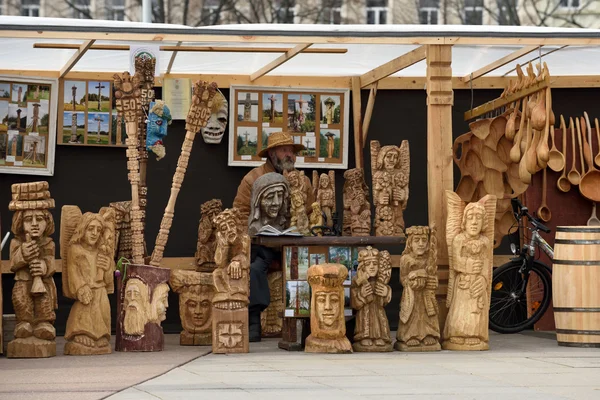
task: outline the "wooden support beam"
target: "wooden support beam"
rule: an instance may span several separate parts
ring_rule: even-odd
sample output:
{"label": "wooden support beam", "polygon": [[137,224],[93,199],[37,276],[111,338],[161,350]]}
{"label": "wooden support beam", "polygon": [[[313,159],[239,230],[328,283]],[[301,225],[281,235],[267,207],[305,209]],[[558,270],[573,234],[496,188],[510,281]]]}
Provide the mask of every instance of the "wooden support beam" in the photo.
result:
{"label": "wooden support beam", "polygon": [[364,161],[362,140],[362,136],[361,132],[362,128],[361,123],[361,95],[360,76],[354,76],[351,78],[352,90],[353,120],[354,136],[355,160],[355,168],[364,168]]}
{"label": "wooden support beam", "polygon": [[362,129],[362,148],[364,149],[367,141],[368,131],[376,97],[378,84],[379,80],[372,85],[370,90],[369,97],[366,108],[365,115],[363,122]]}
{"label": "wooden support beam", "polygon": [[[174,50],[172,55],[171,56],[166,72],[166,74],[170,74],[170,73],[176,57],[178,53],[178,50]],[[176,48],[180,47],[182,42],[181,41],[177,43]]]}
{"label": "wooden support beam", "polygon": [[464,120],[467,121],[505,106],[550,86],[550,76],[546,76],[544,80],[520,91],[501,98],[498,98],[483,104],[464,113]]}
{"label": "wooden support beam", "polygon": [[[239,47],[217,46],[172,46],[160,46],[161,51],[203,52],[217,52],[240,53],[284,53],[294,48],[284,47]],[[32,48],[55,49],[78,49],[80,45],[76,44],[46,43],[34,43]],[[304,53],[319,54],[345,54],[348,50],[344,48],[310,48],[303,51]],[[130,45],[124,45],[101,44],[94,45],[88,50],[126,51],[129,51]]]}
{"label": "wooden support beam", "polygon": [[285,53],[250,75],[250,80],[254,81],[288,61],[304,50],[309,47],[312,43],[302,44],[296,46]]}
{"label": "wooden support beam", "polygon": [[467,83],[499,68],[511,62],[540,48],[540,46],[526,46],[505,56],[500,59],[493,62],[475,71],[470,74],[463,77],[462,80]]}
{"label": "wooden support beam", "polygon": [[92,40],[88,40],[80,45],[75,53],[61,69],[59,74],[59,78],[63,78],[75,65],[84,55],[87,51],[93,44],[95,41],[93,38]]}
{"label": "wooden support beam", "polygon": [[360,78],[361,89],[384,78],[421,61],[426,58],[426,46],[420,46],[420,47],[398,57],[364,74]]}

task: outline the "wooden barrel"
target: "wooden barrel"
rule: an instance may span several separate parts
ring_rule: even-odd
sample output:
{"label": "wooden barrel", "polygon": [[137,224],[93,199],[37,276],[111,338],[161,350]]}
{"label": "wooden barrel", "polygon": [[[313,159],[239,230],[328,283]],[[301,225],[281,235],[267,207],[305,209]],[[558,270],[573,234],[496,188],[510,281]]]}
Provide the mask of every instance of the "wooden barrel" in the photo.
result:
{"label": "wooden barrel", "polygon": [[574,226],[572,227],[557,227],[556,233],[552,283],[554,311],[558,344],[562,346],[579,347],[600,347],[600,227]]}

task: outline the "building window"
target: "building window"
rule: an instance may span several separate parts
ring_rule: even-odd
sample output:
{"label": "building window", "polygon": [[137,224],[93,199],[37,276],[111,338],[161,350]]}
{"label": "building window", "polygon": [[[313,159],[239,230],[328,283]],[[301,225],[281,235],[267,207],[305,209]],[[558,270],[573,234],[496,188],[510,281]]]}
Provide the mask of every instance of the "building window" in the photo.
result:
{"label": "building window", "polygon": [[419,5],[419,18],[421,24],[428,24],[435,25],[439,23],[439,0],[420,0]]}
{"label": "building window", "polygon": [[76,0],[72,2],[73,6],[73,18],[82,19],[90,19],[91,17],[90,0]]}
{"label": "building window", "polygon": [[0,15],[6,15],[6,3],[5,5],[6,0],[0,0]]}
{"label": "building window", "polygon": [[107,10],[107,19],[112,20],[125,21],[125,0],[106,0]]}
{"label": "building window", "polygon": [[341,16],[342,0],[324,0],[322,3],[322,12],[321,17],[319,22],[325,24],[342,24]]}
{"label": "building window", "polygon": [[24,16],[35,17],[39,17],[40,15],[40,0],[22,0],[21,7],[21,15]]}
{"label": "building window", "polygon": [[580,6],[580,0],[559,0],[559,4],[560,8],[574,9],[578,9]]}
{"label": "building window", "polygon": [[367,24],[387,24],[388,0],[367,0],[366,4],[367,20]]}
{"label": "building window", "polygon": [[217,24],[220,18],[221,4],[222,0],[204,0],[201,12],[201,17],[202,25],[210,25]]}
{"label": "building window", "polygon": [[276,19],[275,23],[294,23],[296,14],[296,0],[280,0],[273,3],[276,8],[276,13],[275,17]]}
{"label": "building window", "polygon": [[465,0],[464,13],[464,23],[467,25],[483,25],[483,0]]}

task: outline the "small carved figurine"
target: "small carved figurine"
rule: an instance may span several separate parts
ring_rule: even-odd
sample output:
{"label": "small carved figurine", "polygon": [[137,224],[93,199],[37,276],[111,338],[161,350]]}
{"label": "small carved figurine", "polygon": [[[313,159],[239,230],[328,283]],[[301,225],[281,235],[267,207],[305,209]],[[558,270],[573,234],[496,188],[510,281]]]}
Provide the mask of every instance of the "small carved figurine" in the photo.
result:
{"label": "small carved figurine", "polygon": [[179,312],[183,329],[180,335],[180,345],[191,345],[195,346],[212,344],[212,301],[214,294],[213,278],[211,273],[182,270],[177,270],[172,272],[169,283],[174,292],[179,294]]}
{"label": "small carved figurine", "polygon": [[352,280],[351,293],[351,306],[357,311],[353,350],[360,352],[385,352],[392,351],[389,323],[385,311],[385,307],[391,300],[392,291],[388,283],[391,276],[391,258],[388,251],[381,251],[368,246],[359,252],[357,274]]}
{"label": "small carved figurine", "polygon": [[283,318],[278,314],[282,313],[285,307],[283,301],[283,277],[281,271],[275,271],[268,274],[268,279],[270,295],[270,304],[261,314],[261,331],[263,337],[277,337],[281,335],[283,323]]}
{"label": "small carved figurine", "polygon": [[[312,231],[314,227],[324,226],[324,220],[322,211],[319,203],[315,201],[312,205],[312,211],[310,215],[310,226]],[[318,228],[313,230],[318,236],[322,236],[322,228]]]}
{"label": "small carved figurine", "polygon": [[168,295],[169,287],[167,283],[171,273],[169,269],[150,266],[128,264],[126,270],[126,274],[121,281],[117,303],[118,308],[117,315],[116,343],[115,351],[162,351],[164,347],[164,336],[161,323],[166,317],[166,312],[168,305]]}
{"label": "small carved figurine", "polygon": [[439,342],[440,338],[440,332],[438,314],[438,309],[435,292],[438,287],[437,266],[437,243],[435,226],[413,226],[406,230],[408,236],[405,249],[400,260],[400,279],[403,289],[400,307],[400,315],[395,348],[402,351],[437,351],[441,349]]}
{"label": "small carved figurine", "polygon": [[348,275],[348,269],[342,264],[326,264],[312,265],[308,270],[308,278],[311,288],[311,313],[310,317],[311,333],[306,340],[305,351],[317,353],[352,353],[352,347],[345,334],[346,332],[344,312],[344,292],[343,283]]}
{"label": "small carved figurine", "polygon": [[404,222],[403,213],[407,205],[409,194],[410,157],[408,141],[404,140],[399,147],[391,145],[381,147],[379,141],[371,141],[371,163],[373,178],[373,199],[376,209],[376,216],[375,220],[376,236],[404,236]]}
{"label": "small carved figurine", "polygon": [[363,169],[356,168],[345,171],[344,176],[345,180],[344,184],[343,195],[344,212],[343,217],[343,236],[369,236],[371,229],[371,215],[369,199],[369,190],[364,180]]}
{"label": "small carved figurine", "polygon": [[198,233],[197,251],[195,255],[197,270],[203,272],[211,272],[215,269],[214,259],[216,244],[216,227],[213,219],[223,210],[221,199],[213,199],[206,202],[201,205],[201,216],[199,224]]}
{"label": "small carved figurine", "polygon": [[170,110],[166,104],[160,100],[155,101],[157,102],[151,102],[148,117],[146,143],[146,149],[156,154],[157,160],[161,160],[167,154],[163,143],[163,139],[167,134],[167,125],[171,124],[172,120]]}
{"label": "small carved figurine", "polygon": [[496,196],[487,195],[477,202],[465,204],[456,193],[446,190],[448,216],[446,228],[446,238],[449,256],[449,267],[448,290],[446,303],[449,309],[443,333],[442,348],[450,350],[489,350],[489,335],[488,328],[491,293],[494,223],[496,204]]}
{"label": "small carved figurine", "polygon": [[304,235],[309,235],[309,219],[306,210],[306,204],[307,196],[304,185],[305,179],[304,171],[293,170],[289,172],[284,171],[284,177],[288,180],[290,191],[290,211],[291,217],[290,226],[295,226],[300,233]]}
{"label": "small carved figurine", "polygon": [[251,210],[249,220],[248,232],[250,236],[255,236],[263,226],[269,225],[281,231],[286,230],[289,226],[289,211],[290,191],[287,180],[280,174],[272,172],[261,176],[254,182],[252,189],[251,204]]}
{"label": "small carved figurine", "polygon": [[11,185],[12,200],[9,204],[9,210],[14,212],[11,229],[14,235],[10,243],[10,261],[11,271],[15,273],[12,300],[16,316],[15,339],[8,343],[7,358],[34,358],[51,357],[56,355],[55,329],[53,325],[56,318],[55,310],[58,306],[57,301],[56,287],[53,279],[55,254],[55,244],[49,236],[54,232],[54,219],[48,210],[55,207],[54,199],[50,198],[49,186],[47,182],[33,182]]}
{"label": "small carved figurine", "polygon": [[248,319],[250,254],[250,238],[241,227],[239,220],[239,211],[234,208],[224,210],[214,219],[217,227],[217,245],[215,255],[216,268],[213,273],[215,292],[213,299],[213,333],[212,344],[214,353],[245,353],[249,352]]}
{"label": "small carved figurine", "polygon": [[325,225],[332,229],[333,225],[333,214],[336,210],[335,185],[335,175],[334,171],[329,171],[328,174],[321,174],[319,177],[317,171],[313,171],[313,185],[316,201],[320,203],[321,210],[325,213]]}
{"label": "small carved figurine", "polygon": [[213,101],[210,118],[206,126],[201,128],[201,133],[205,143],[210,144],[219,144],[222,140],[227,125],[229,108],[228,103],[224,96],[218,91]]}
{"label": "small carved figurine", "polygon": [[61,233],[60,237],[61,257],[63,262],[62,281],[63,294],[67,297],[75,300],[68,317],[65,334],[64,355],[90,355],[111,353],[110,339],[111,331],[111,313],[108,295],[114,293],[115,213],[114,209],[108,207],[102,208],[98,214],[88,212],[82,215],[81,210],[76,206],[63,206],[61,216]]}

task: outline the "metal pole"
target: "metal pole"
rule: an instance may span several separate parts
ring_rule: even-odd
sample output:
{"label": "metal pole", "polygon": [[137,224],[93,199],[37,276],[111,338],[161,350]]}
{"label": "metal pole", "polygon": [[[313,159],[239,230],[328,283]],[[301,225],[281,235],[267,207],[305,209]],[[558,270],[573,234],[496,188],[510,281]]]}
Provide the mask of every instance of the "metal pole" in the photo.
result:
{"label": "metal pole", "polygon": [[152,23],[152,0],[143,0],[142,3],[142,22],[147,23]]}

